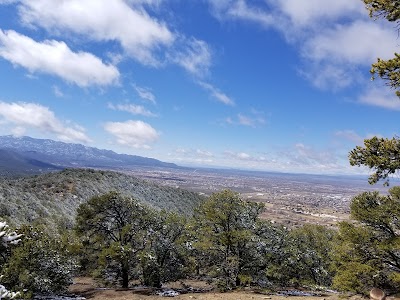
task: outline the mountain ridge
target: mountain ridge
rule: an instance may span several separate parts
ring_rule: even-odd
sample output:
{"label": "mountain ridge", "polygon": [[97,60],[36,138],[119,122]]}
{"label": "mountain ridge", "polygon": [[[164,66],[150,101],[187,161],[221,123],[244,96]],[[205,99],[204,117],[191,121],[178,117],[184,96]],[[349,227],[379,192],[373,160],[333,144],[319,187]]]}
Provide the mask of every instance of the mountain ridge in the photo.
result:
{"label": "mountain ridge", "polygon": [[40,162],[44,164],[54,165],[56,167],[75,167],[104,168],[126,168],[136,166],[179,168],[176,164],[161,161],[156,159],[134,155],[123,154],[119,154],[111,150],[101,149],[80,144],[68,143],[47,139],[38,139],[26,136],[22,137],[16,137],[8,135],[6,136],[0,136],[0,149],[16,152],[22,159]]}

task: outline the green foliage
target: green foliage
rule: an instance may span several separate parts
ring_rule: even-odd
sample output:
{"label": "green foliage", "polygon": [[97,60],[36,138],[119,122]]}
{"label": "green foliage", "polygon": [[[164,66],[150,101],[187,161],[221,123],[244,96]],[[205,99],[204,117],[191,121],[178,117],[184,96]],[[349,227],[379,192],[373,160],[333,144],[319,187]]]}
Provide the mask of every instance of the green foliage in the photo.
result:
{"label": "green foliage", "polygon": [[11,255],[3,267],[2,272],[3,276],[2,281],[9,287],[19,290],[24,290],[24,296],[29,297],[33,294],[53,294],[65,292],[67,288],[72,282],[72,277],[76,266],[73,260],[68,256],[68,252],[58,240],[50,236],[39,227],[24,226],[17,231],[24,236],[22,240],[12,251]]}
{"label": "green foliage", "polygon": [[290,254],[287,247],[288,243],[289,231],[282,226],[276,225],[269,222],[259,220],[256,229],[255,233],[258,238],[255,249],[257,250],[258,256],[254,262],[255,264],[259,263],[259,272],[256,268],[256,273],[259,276],[253,276],[258,279],[258,283],[262,286],[266,287],[272,283],[275,285],[286,286],[290,283],[291,276],[290,273],[291,268],[289,267],[291,259]]}
{"label": "green foliage", "polygon": [[389,21],[394,22],[399,22],[400,16],[400,1],[394,0],[363,0],[366,5],[366,6],[370,13],[370,16],[376,18],[385,18]]}
{"label": "green foliage", "polygon": [[349,153],[349,161],[352,166],[366,166],[375,171],[369,178],[369,183],[373,184],[377,182],[381,179],[385,179],[384,185],[389,185],[388,177],[392,174],[395,174],[400,168],[400,141],[397,137],[392,139],[373,137],[373,138],[364,140],[365,147],[358,146]]}
{"label": "green foliage", "polygon": [[186,238],[186,219],[174,213],[168,213],[163,211],[158,213],[152,228],[153,230],[150,237],[150,242],[146,248],[142,253],[140,259],[143,276],[143,283],[146,285],[160,287],[163,282],[174,281],[184,277],[186,273],[187,257]]}
{"label": "green foliage", "polygon": [[195,240],[193,246],[197,254],[197,268],[202,270],[208,275],[217,279],[218,285],[222,290],[230,289],[240,284],[240,276],[245,275],[254,274],[254,268],[252,264],[254,260],[254,243],[257,239],[255,235],[255,231],[258,218],[263,209],[263,205],[256,203],[244,202],[237,193],[227,190],[221,192],[212,194],[195,212],[195,218],[193,227]]}
{"label": "green foliage", "polygon": [[351,213],[352,217],[366,226],[375,233],[375,235],[381,239],[388,240],[392,240],[399,237],[400,221],[400,185],[389,189],[389,195],[381,195],[377,192],[365,192],[353,198],[351,205]]}
{"label": "green foliage", "polygon": [[375,257],[384,263],[383,270],[389,273],[400,273],[400,185],[389,189],[389,195],[382,196],[375,192],[364,193],[355,197],[352,202],[351,207],[351,215],[368,229],[373,237],[374,243],[370,245],[376,252]]}
{"label": "green foliage", "polygon": [[[383,287],[400,287],[400,237],[399,233],[400,225],[400,187],[394,187],[389,190],[389,195],[380,195],[376,192],[366,192],[359,195],[354,198],[351,205],[351,216],[361,224],[356,225],[348,223],[340,223],[338,239],[336,243],[334,259],[337,274],[334,281],[335,286],[341,289],[359,292],[364,292],[373,285]],[[357,272],[359,272],[358,281],[355,281],[350,278]]]}
{"label": "green foliage", "polygon": [[380,265],[379,260],[377,261],[373,252],[375,250],[370,246],[374,241],[373,236],[369,230],[363,227],[346,222],[339,223],[339,231],[335,242],[335,246],[333,252],[333,263],[332,265],[336,272],[333,282],[334,287],[340,290],[359,293],[363,293],[374,284],[373,279],[374,275],[379,271]]}
{"label": "green foliage", "polygon": [[286,249],[289,253],[289,268],[287,276],[291,276],[291,281],[304,284],[305,283],[323,286],[330,286],[332,281],[333,273],[330,269],[330,257],[333,245],[333,240],[337,232],[320,225],[307,224],[301,227],[291,230],[289,234]]}
{"label": "green foliage", "polygon": [[80,205],[77,210],[76,229],[79,234],[84,235],[86,244],[91,247],[93,251],[99,252],[99,261],[100,273],[105,280],[115,279],[120,280],[123,287],[128,287],[129,281],[133,276],[132,272],[136,261],[138,252],[145,249],[146,245],[149,241],[148,230],[154,221],[154,216],[151,210],[141,204],[135,199],[123,196],[115,192],[111,192],[100,196],[91,198],[88,202]]}
{"label": "green foliage", "polygon": [[84,246],[89,258],[85,263],[87,266],[91,264],[96,266],[95,273],[105,281],[112,284],[120,283],[126,289],[131,279],[140,279],[145,284],[150,286],[161,287],[162,282],[179,279],[184,275],[185,265],[185,242],[182,238],[186,222],[185,218],[174,213],[168,213],[164,211],[158,212],[140,203],[135,199],[127,197],[115,192],[111,192],[100,196],[91,198],[88,202],[80,205],[78,209],[76,230],[82,237]]}
{"label": "green foliage", "polygon": [[344,291],[348,291],[360,294],[364,294],[374,286],[373,275],[377,272],[374,268],[367,264],[364,264],[352,261],[348,261],[346,265],[342,268],[338,270],[336,275],[333,281],[333,287],[339,290]]}
{"label": "green foliage", "polygon": [[[381,78],[386,81],[388,86],[397,90],[400,86],[400,53],[394,53],[395,57],[391,59],[385,60],[378,58],[376,63],[372,64],[372,67],[370,71],[372,75],[372,79],[375,79],[375,75],[377,75]],[[400,91],[396,91],[396,95],[400,98]]]}

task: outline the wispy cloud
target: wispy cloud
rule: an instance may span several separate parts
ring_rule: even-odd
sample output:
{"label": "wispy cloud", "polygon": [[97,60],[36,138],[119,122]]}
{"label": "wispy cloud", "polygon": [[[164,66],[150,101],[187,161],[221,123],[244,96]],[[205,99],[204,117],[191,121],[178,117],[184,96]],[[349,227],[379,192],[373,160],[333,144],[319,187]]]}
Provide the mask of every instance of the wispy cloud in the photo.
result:
{"label": "wispy cloud", "polygon": [[108,108],[115,110],[128,112],[134,115],[140,115],[148,117],[156,117],[157,115],[146,109],[144,106],[132,104],[131,103],[123,104],[116,104],[108,103]]}
{"label": "wispy cloud", "polygon": [[206,42],[192,37],[193,38],[181,38],[182,42],[177,45],[175,49],[169,53],[169,60],[182,67],[188,72],[196,77],[202,77],[208,73],[211,65],[212,59],[211,51],[209,46]]}
{"label": "wispy cloud", "polygon": [[228,150],[224,152],[224,155],[228,157],[240,160],[251,160],[253,159],[251,155],[247,153],[243,152],[238,152],[228,151]]}
{"label": "wispy cloud", "polygon": [[252,109],[250,114],[245,115],[247,114],[240,113],[235,117],[228,117],[225,119],[225,123],[232,125],[239,125],[251,127],[255,128],[259,126],[264,125],[266,122],[263,112],[256,111]]}
{"label": "wispy cloud", "polygon": [[307,164],[313,164],[317,163],[322,165],[331,164],[335,163],[336,161],[335,155],[330,151],[322,150],[316,150],[309,146],[307,146],[302,143],[297,143],[294,147],[295,151],[293,152],[294,154],[295,159],[298,163],[300,161]]}
{"label": "wispy cloud", "polygon": [[63,97],[64,97],[64,93],[61,90],[57,85],[53,85],[52,89],[55,96],[60,98]]}
{"label": "wispy cloud", "polygon": [[145,87],[141,87],[135,84],[133,86],[135,90],[141,99],[145,100],[154,104],[156,104],[156,98],[150,88]]}
{"label": "wispy cloud", "polygon": [[114,84],[118,81],[120,74],[116,67],[105,64],[97,57],[92,54],[85,52],[74,52],[63,42],[52,40],[46,40],[42,42],[37,42],[30,38],[11,30],[7,31],[0,30],[0,56],[14,64],[25,68],[32,73],[45,73],[57,76],[68,82],[73,83],[81,87],[87,87],[93,85],[101,86]]}
{"label": "wispy cloud", "polygon": [[363,138],[353,130],[338,130],[340,131],[336,131],[334,135],[337,137],[339,137],[352,142],[359,145],[360,143],[361,145],[364,139]]}
{"label": "wispy cloud", "polygon": [[190,164],[212,164],[214,161],[214,154],[211,152],[207,150],[201,149],[192,149],[178,148],[173,152],[168,154],[169,158],[174,161],[181,163]]}
{"label": "wispy cloud", "polygon": [[362,93],[357,100],[362,104],[379,107],[390,110],[395,110],[400,111],[400,98],[395,95],[393,91],[384,86],[371,86]]}
{"label": "wispy cloud", "polygon": [[203,157],[213,157],[213,156],[212,152],[206,150],[196,149],[196,154]]}
{"label": "wispy cloud", "polygon": [[149,144],[154,142],[158,139],[160,134],[150,125],[142,121],[132,120],[124,122],[108,122],[104,125],[104,129],[115,137],[117,143],[123,146],[134,148],[142,148],[147,149],[151,148]]}
{"label": "wispy cloud", "polygon": [[259,7],[255,6],[251,6],[247,4],[247,1],[243,0],[229,0],[217,1],[209,0],[209,3],[215,16],[220,20],[229,19],[254,22],[261,25],[265,27],[273,26],[276,19],[272,13],[265,12],[266,6]]}
{"label": "wispy cloud", "polygon": [[198,84],[206,90],[210,92],[212,97],[216,99],[217,101],[222,103],[226,105],[234,106],[235,104],[234,100],[232,99],[224,93],[222,92],[217,88],[212,85],[212,84],[201,81],[197,81]]}
{"label": "wispy cloud", "polygon": [[0,115],[5,123],[15,126],[14,133],[21,135],[26,131],[31,129],[35,129],[48,134],[55,134],[58,139],[68,142],[76,142],[87,143],[91,142],[84,129],[80,126],[63,124],[48,107],[43,106],[39,104],[22,102],[6,103],[8,102],[0,102]]}

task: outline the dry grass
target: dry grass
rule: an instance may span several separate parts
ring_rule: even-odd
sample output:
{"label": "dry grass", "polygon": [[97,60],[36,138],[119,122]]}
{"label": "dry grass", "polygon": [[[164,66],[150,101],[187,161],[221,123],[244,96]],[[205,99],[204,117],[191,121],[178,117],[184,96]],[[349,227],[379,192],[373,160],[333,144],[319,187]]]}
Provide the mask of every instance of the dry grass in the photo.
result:
{"label": "dry grass", "polygon": [[[110,300],[114,299],[123,300],[147,300],[164,299],[163,297],[156,295],[145,295],[148,293],[148,289],[138,290],[129,290],[107,289],[99,289],[95,284],[92,279],[84,277],[86,278],[76,278],[74,283],[70,288],[70,292],[76,294],[84,296],[88,299],[97,300]],[[249,290],[250,291],[241,291],[225,293],[213,292],[189,294],[184,294],[174,297],[174,299],[189,300],[243,300],[252,299],[289,300],[340,300],[345,299],[336,294],[329,294],[318,297],[290,297],[270,295],[259,294]],[[188,282],[188,284],[192,284],[198,287],[202,286],[206,287],[204,283]],[[354,296],[350,299],[355,300],[363,299],[360,297]]]}

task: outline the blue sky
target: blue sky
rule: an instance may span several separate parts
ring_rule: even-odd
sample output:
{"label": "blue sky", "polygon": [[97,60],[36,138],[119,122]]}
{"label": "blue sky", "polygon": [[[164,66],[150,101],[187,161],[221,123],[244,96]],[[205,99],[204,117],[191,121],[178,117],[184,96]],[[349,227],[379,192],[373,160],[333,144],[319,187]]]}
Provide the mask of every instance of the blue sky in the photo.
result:
{"label": "blue sky", "polygon": [[398,131],[397,122],[400,109],[400,100],[379,80],[371,81],[369,70],[376,57],[389,58],[399,49],[399,41],[394,24],[370,20],[361,0],[251,0],[59,0],[0,0],[0,134],[46,138],[150,157],[187,166],[222,167],[271,171],[334,174],[356,174],[361,170],[348,166],[347,153],[364,139],[375,135],[391,138]]}

